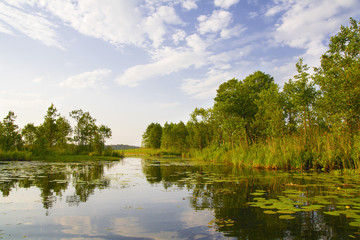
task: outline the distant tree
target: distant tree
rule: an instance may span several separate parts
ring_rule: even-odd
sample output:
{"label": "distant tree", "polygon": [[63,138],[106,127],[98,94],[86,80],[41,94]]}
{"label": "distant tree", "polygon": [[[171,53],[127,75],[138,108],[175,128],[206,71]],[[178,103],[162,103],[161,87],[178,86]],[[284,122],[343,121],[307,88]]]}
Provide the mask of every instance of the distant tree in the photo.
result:
{"label": "distant tree", "polygon": [[21,135],[22,135],[25,147],[28,150],[33,150],[35,145],[35,143],[38,138],[38,128],[32,123],[28,123],[28,124],[24,126],[24,127],[21,131]]}
{"label": "distant tree", "polygon": [[145,147],[158,149],[159,148],[161,147],[162,129],[161,125],[158,123],[151,123],[147,128],[142,137],[143,138],[143,142],[145,146]]}
{"label": "distant tree", "polygon": [[78,150],[81,152],[89,152],[93,151],[99,154],[101,154],[105,147],[105,139],[110,138],[112,134],[110,128],[104,125],[98,126],[96,124],[96,119],[91,116],[89,112],[85,112],[81,110],[75,110],[70,113],[70,116],[76,120],[76,125],[74,129],[74,136],[73,140],[78,146]]}
{"label": "distant tree", "polygon": [[15,150],[20,150],[22,147],[22,141],[21,136],[19,132],[19,127],[15,124],[15,120],[17,116],[11,111],[9,111],[8,115],[4,118],[1,125],[0,126],[0,143],[1,149],[6,151]]}
{"label": "distant tree", "polygon": [[161,148],[167,149],[175,151],[184,151],[188,149],[188,145],[189,145],[187,140],[188,138],[188,131],[186,125],[181,121],[178,123],[165,123],[163,128],[162,135]]}
{"label": "distant tree", "polygon": [[46,114],[44,118],[44,122],[38,127],[38,142],[45,143],[46,149],[53,151],[57,150],[62,151],[66,149],[69,138],[70,133],[71,134],[72,130],[71,126],[67,119],[61,116],[60,115],[54,105],[55,104],[51,104],[51,105],[48,109]]}

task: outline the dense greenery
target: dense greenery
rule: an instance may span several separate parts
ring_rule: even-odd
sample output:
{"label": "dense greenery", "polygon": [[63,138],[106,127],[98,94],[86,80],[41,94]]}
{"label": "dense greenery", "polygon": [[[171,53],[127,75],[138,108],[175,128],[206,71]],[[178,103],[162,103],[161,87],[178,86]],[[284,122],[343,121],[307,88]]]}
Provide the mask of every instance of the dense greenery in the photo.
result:
{"label": "dense greenery", "polygon": [[360,168],[360,135],[359,131],[360,109],[360,30],[359,23],[351,18],[349,27],[342,26],[339,32],[335,36],[331,37],[328,51],[322,55],[320,67],[316,68],[312,76],[309,72],[309,66],[300,59],[296,65],[297,74],[284,85],[282,90],[274,81],[273,77],[258,70],[242,80],[234,78],[223,83],[218,88],[213,107],[209,109],[196,108],[190,116],[190,120],[186,123],[167,123],[162,127],[157,123],[150,124],[143,136],[143,142],[146,147],[159,148],[189,152],[198,157],[215,160],[225,160],[238,164],[260,167],[289,168],[323,168],[327,169],[342,168]]}
{"label": "dense greenery", "polygon": [[15,124],[16,116],[11,110],[0,124],[0,160],[29,160],[33,157],[41,158],[62,155],[86,154],[91,156],[94,155],[120,156],[120,154],[109,149],[105,149],[105,139],[110,138],[112,134],[110,127],[102,125],[96,125],[96,120],[89,113],[82,110],[71,111],[70,116],[75,119],[76,123],[74,130],[67,119],[59,114],[56,108],[51,104],[47,111],[42,124],[36,126],[32,123],[28,123],[21,129]]}

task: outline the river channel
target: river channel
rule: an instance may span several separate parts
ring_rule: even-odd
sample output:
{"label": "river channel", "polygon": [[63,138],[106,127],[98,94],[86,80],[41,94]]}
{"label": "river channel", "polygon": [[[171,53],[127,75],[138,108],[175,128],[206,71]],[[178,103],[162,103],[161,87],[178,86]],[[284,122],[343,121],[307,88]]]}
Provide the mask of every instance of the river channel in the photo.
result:
{"label": "river channel", "polygon": [[44,162],[0,162],[0,239],[194,239],[360,239],[360,177],[354,176],[349,177],[322,173],[305,173],[244,169],[225,164],[196,163],[188,160],[159,158],[160,159],[127,158],[114,162],[74,162],[70,163]]}

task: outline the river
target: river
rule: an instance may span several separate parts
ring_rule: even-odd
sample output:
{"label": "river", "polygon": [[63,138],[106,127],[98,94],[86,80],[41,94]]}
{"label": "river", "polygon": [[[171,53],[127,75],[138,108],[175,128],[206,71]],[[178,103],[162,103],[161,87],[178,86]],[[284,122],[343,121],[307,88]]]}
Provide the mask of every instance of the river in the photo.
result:
{"label": "river", "polygon": [[71,163],[27,162],[0,162],[0,238],[5,239],[168,239],[351,239],[360,238],[360,178],[326,174],[273,171],[237,168],[226,164],[197,163],[181,159],[151,158],[126,158],[117,162],[75,162]]}

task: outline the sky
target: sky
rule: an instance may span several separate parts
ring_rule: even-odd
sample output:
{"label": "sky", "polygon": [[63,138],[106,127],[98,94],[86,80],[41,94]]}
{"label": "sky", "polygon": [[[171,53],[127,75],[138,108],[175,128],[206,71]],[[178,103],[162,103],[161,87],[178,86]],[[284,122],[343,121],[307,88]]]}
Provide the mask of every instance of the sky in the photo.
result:
{"label": "sky", "polygon": [[150,123],[187,122],[192,111],[197,107],[211,108],[219,84],[235,77],[240,80],[259,70],[271,75],[280,87],[296,73],[295,64],[301,58],[312,68],[319,65],[321,55],[327,51],[330,37],[336,34],[342,25],[347,26],[351,16],[359,22],[360,10],[360,1],[356,0],[144,0],[0,0],[0,120],[11,110],[17,115],[16,124],[22,127],[28,123],[41,124],[49,106],[53,103],[61,115],[66,117],[73,124],[68,112],[79,109],[89,112],[99,125],[104,124],[112,129],[112,137],[107,144],[126,144],[140,146],[142,134]]}

